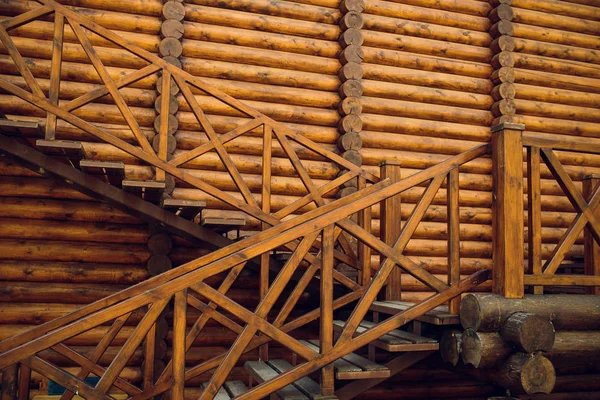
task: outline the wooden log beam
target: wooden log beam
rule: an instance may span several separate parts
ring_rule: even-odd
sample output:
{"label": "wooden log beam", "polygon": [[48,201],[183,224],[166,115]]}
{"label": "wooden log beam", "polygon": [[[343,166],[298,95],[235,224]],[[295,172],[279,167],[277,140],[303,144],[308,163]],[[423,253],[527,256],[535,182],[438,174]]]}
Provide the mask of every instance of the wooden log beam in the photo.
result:
{"label": "wooden log beam", "polygon": [[498,331],[513,312],[527,312],[550,318],[556,330],[600,329],[600,300],[596,296],[582,295],[529,295],[522,299],[507,299],[494,294],[470,295],[463,297],[460,316],[463,327],[485,332]]}
{"label": "wooden log beam", "polygon": [[516,347],[520,351],[527,353],[532,353],[536,351],[540,351],[547,352],[551,350],[555,339],[555,332],[552,323],[548,317],[543,317],[532,313],[518,312],[511,315],[502,326],[501,333],[502,338],[508,343]]}

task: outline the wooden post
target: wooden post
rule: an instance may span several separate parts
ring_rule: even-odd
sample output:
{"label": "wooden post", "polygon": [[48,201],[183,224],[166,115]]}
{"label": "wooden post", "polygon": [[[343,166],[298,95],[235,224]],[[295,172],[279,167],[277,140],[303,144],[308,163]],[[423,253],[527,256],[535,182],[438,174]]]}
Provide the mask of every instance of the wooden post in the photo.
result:
{"label": "wooden post", "polygon": [[18,400],[29,400],[29,395],[30,391],[29,388],[31,377],[31,369],[27,366],[21,363],[19,372],[18,383]]}
{"label": "wooden post", "polygon": [[[331,350],[333,346],[333,255],[335,236],[334,238],[334,226],[330,225],[323,230],[322,237],[321,280],[321,296],[320,303],[321,307],[320,330],[320,350],[321,354],[325,354]],[[331,396],[334,392],[334,367],[332,363],[322,368],[321,377],[321,394],[324,396]]]}
{"label": "wooden post", "polygon": [[[584,231],[584,267],[585,275],[592,276],[600,276],[600,245],[595,240],[590,230],[586,227]],[[583,178],[583,194],[588,203],[595,189],[600,183],[600,174],[591,174],[593,175],[588,175]],[[600,287],[589,287],[585,289],[590,294],[600,295]],[[595,213],[600,216],[600,211]]]}
{"label": "wooden post", "polygon": [[[459,190],[459,172],[458,168],[454,168],[448,175],[447,182],[447,207],[448,219],[447,223],[448,227],[448,285],[455,286],[460,280],[460,229]],[[449,302],[449,313],[458,314],[460,309],[460,296],[453,299]]]}
{"label": "wooden post", "polygon": [[17,396],[17,384],[18,364],[12,364],[2,370],[1,393],[0,398],[2,400],[14,400]]}
{"label": "wooden post", "polygon": [[[542,274],[542,242],[541,229],[542,225],[541,216],[541,190],[540,167],[540,147],[528,147],[527,152],[528,211],[528,273],[536,275]],[[543,294],[543,286],[534,286],[533,290],[535,294]]]}
{"label": "wooden post", "polygon": [[[271,127],[265,124],[263,127],[263,156],[262,175],[261,208],[264,213],[271,213],[271,179],[272,173],[271,169],[272,159],[272,134]],[[261,254],[260,279],[259,295],[262,301],[265,297],[269,288],[269,274],[270,252]],[[259,360],[268,361],[269,357],[268,348],[268,344],[265,344],[259,348]],[[266,230],[271,226],[263,221],[262,226],[262,230]]]}
{"label": "wooden post", "polygon": [[185,373],[185,361],[186,343],[185,345],[186,323],[187,289],[175,293],[174,310],[173,334],[172,379],[172,386],[171,395],[172,399],[184,399]]}
{"label": "wooden post", "polygon": [[493,292],[508,298],[522,298],[524,294],[524,251],[523,182],[522,132],[525,128],[523,124],[503,123],[491,128],[493,152],[492,156],[493,170],[493,194],[492,198],[493,208]]}
{"label": "wooden post", "polygon": [[[359,266],[359,282],[363,287],[367,287],[370,283],[371,279],[371,248],[362,242],[358,241],[357,249]],[[372,216],[372,207],[368,207],[358,213],[358,225],[369,232],[371,232]],[[358,177],[358,190],[363,190],[366,186],[366,180],[362,177]]]}
{"label": "wooden post", "polygon": [[[381,202],[380,219],[380,237],[383,242],[393,247],[400,235],[401,231],[401,196],[398,194],[387,199]],[[398,267],[394,267],[388,279],[383,296],[384,300],[401,300],[401,271]],[[401,165],[399,161],[387,160],[380,164],[380,175],[381,179],[390,179],[392,183],[401,180]],[[385,257],[381,257],[380,263],[384,263]]]}

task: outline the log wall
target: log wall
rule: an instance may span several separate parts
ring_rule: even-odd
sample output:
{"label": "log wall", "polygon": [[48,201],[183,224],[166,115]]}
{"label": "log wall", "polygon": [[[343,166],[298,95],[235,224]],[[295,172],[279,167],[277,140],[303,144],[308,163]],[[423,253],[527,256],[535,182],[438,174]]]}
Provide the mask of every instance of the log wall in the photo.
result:
{"label": "log wall", "polygon": [[[402,163],[402,176],[407,176],[490,139],[489,126],[506,121],[525,123],[528,134],[544,137],[564,135],[575,141],[584,137],[600,145],[600,9],[594,1],[522,0],[402,0],[384,1],[296,0],[271,2],[266,0],[186,0],[183,34],[180,38],[182,68],[251,106],[376,173],[382,160],[396,160]],[[146,277],[148,229],[129,217],[104,208],[79,194],[28,173],[16,166],[3,165],[0,181],[0,254],[11,254],[12,259],[2,259],[0,330],[6,334],[71,309],[66,300],[52,309],[38,309],[38,302],[50,301],[80,285],[76,305],[87,302]],[[491,266],[491,160],[483,158],[467,164],[460,170],[461,272],[467,274]],[[162,0],[59,0],[86,10],[86,15],[153,53],[174,57],[172,50],[160,50],[166,20]],[[406,253],[442,279],[446,274],[446,191],[442,188],[406,249]],[[549,255],[575,215],[572,207],[547,169],[542,168],[542,220],[543,254]],[[41,21],[21,26],[15,42],[45,92],[49,88],[52,31],[50,22]],[[67,101],[95,88],[101,81],[67,26],[60,100]],[[112,146],[96,142],[79,130],[59,120],[56,138],[82,141],[89,159],[126,162],[126,179],[151,180],[155,172]],[[258,131],[224,145],[253,193],[260,194],[262,141]],[[157,92],[155,79],[144,79],[121,91],[147,137],[154,138]],[[275,143],[271,209],[276,212],[306,192],[280,148]],[[134,141],[119,111],[110,99],[103,98],[76,111],[79,116],[110,129],[119,137]],[[176,155],[207,141],[186,104],[178,97]],[[216,154],[210,153],[187,165],[196,175],[230,193],[238,191]],[[225,132],[244,122],[242,115],[210,97],[197,93],[197,98],[218,133]],[[114,78],[140,66],[134,57],[91,34],[100,56]],[[563,152],[557,155],[577,182],[588,172],[600,172],[600,157]],[[339,171],[311,152],[299,152],[311,175],[320,185],[335,178]],[[8,115],[43,121],[46,114],[10,96],[0,93],[0,109]],[[225,207],[201,191],[178,185],[171,194],[175,198],[207,201],[209,209]],[[401,283],[405,300],[419,300],[430,295],[425,286],[405,275]],[[37,3],[26,0],[0,1],[0,16],[10,16],[35,7]],[[4,49],[0,48],[0,76],[23,87],[23,83]],[[424,189],[419,187],[402,193],[402,218],[406,221]],[[194,252],[177,239],[170,256],[175,264],[186,262]],[[577,263],[583,254],[583,236],[568,255],[569,262]],[[23,318],[6,299],[17,298],[33,317]],[[229,344],[227,337],[219,342],[202,342],[210,349],[221,350]],[[249,219],[244,235],[259,230],[259,222]],[[457,384],[456,397],[478,397]],[[379,233],[379,206],[373,212],[373,232]],[[252,302],[248,291],[238,290],[236,300]],[[58,284],[38,290],[45,279],[55,279]],[[140,371],[132,368],[128,373],[141,379]],[[38,300],[24,302],[34,290]],[[204,350],[192,349],[198,357],[205,357]],[[378,257],[374,254],[372,266],[377,267]]]}

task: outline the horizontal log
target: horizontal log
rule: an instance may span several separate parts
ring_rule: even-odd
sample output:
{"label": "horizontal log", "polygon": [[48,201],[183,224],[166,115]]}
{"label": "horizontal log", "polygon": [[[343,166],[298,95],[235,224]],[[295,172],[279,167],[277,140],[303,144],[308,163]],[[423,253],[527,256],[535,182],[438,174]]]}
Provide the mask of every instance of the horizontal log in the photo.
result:
{"label": "horizontal log", "polygon": [[364,29],[425,38],[465,44],[482,47],[487,47],[492,40],[490,35],[486,32],[480,32],[473,30],[468,30],[440,25],[433,23],[425,23],[408,19],[392,18],[375,15],[364,14]]}
{"label": "horizontal log", "polygon": [[488,14],[492,7],[485,2],[475,0],[467,1],[443,0],[442,1],[434,0],[401,0],[400,3],[413,5],[423,7],[473,15],[483,17],[487,17]]}
{"label": "horizontal log", "polygon": [[[40,358],[59,366],[62,368],[67,367],[78,367],[79,365],[67,358],[51,350],[45,350],[39,353]],[[97,365],[107,367],[117,354],[120,348],[115,346],[108,347],[97,363]],[[144,356],[142,348],[138,348],[134,352],[131,358],[127,361],[126,365],[129,367],[139,367],[142,363],[144,359]],[[95,348],[92,346],[73,346],[71,349],[88,358],[91,356]]]}
{"label": "horizontal log", "polygon": [[[158,35],[160,31],[161,21],[160,16],[153,12],[153,16],[138,15],[137,11],[133,14],[129,13],[131,10],[124,12],[117,6],[114,11],[109,11],[108,8],[112,8],[116,6],[107,7],[96,3],[96,7],[101,9],[88,8],[84,8],[83,3],[71,3],[73,10],[83,13],[86,17],[108,29],[112,29],[151,34],[152,35]],[[1,15],[14,15],[24,13],[40,6],[38,2],[28,0],[24,1],[12,0],[2,1]],[[153,10],[152,6],[146,10]],[[142,12],[138,14],[146,14],[146,12]]]}
{"label": "horizontal log", "polygon": [[[531,24],[519,23],[513,22],[511,24],[513,29],[513,33],[515,37],[559,44],[594,49],[600,49],[600,39],[596,36],[587,34],[580,32],[570,32],[569,29],[557,29],[545,28]],[[562,18],[564,17],[557,16],[555,18]]]}
{"label": "horizontal log", "polygon": [[580,47],[558,44],[520,38],[512,38],[514,45],[512,49],[517,52],[537,55],[555,58],[598,64],[600,63],[600,57],[596,51]]}
{"label": "horizontal log", "polygon": [[493,332],[486,333],[482,332],[477,332],[472,329],[466,329],[463,333],[462,337],[463,341],[461,357],[464,363],[468,365],[472,365],[476,368],[492,368],[501,365],[509,355],[513,352],[513,348],[503,340],[499,333]]}
{"label": "horizontal log", "polygon": [[519,8],[513,8],[514,12],[513,20],[518,23],[541,26],[551,28],[593,35],[597,34],[600,30],[600,22],[592,21],[581,18],[577,18],[537,11],[528,10]]}
{"label": "horizontal log", "polygon": [[[337,24],[341,16],[341,12],[335,9],[305,5],[304,6],[288,2],[277,4],[276,8],[269,0],[235,0],[227,3],[225,8],[233,10],[242,11],[258,14],[263,14],[288,18],[333,24]],[[217,0],[196,0],[194,4],[213,7],[223,7],[223,4]]]}
{"label": "horizontal log", "polygon": [[365,30],[363,30],[364,46],[394,50],[400,50],[412,53],[423,54],[434,56],[485,63],[491,59],[492,55],[491,50],[483,47],[444,42],[438,40],[430,39]]}
{"label": "horizontal log", "polygon": [[597,7],[593,7],[582,5],[578,5],[570,3],[544,0],[545,1],[525,0],[511,0],[509,4],[515,7],[536,11],[573,17],[591,20],[600,21],[600,11]]}
{"label": "horizontal log", "polygon": [[37,302],[44,303],[56,301],[58,299],[65,303],[76,304],[81,304],[90,303],[108,296],[128,287],[124,285],[105,284],[61,283],[54,283],[51,285],[41,285],[36,282],[0,282],[0,302]]}
{"label": "horizontal log", "polygon": [[145,244],[148,238],[147,230],[142,227],[131,226],[118,224],[106,224],[56,221],[45,221],[41,223],[37,220],[0,218],[0,238],[27,239],[44,239],[109,243],[120,243]]}
{"label": "horizontal log", "polygon": [[316,56],[335,58],[340,54],[340,46],[335,42],[328,40],[321,40],[313,38],[305,38],[278,33],[264,32],[247,29],[242,29],[232,26],[220,26],[185,21],[185,38],[188,39],[208,41],[213,42],[281,51]]}
{"label": "horizontal log", "polygon": [[255,14],[235,10],[204,6],[196,4],[186,4],[186,21],[188,21],[241,28],[294,35],[329,40],[337,40],[341,31],[338,26],[327,23],[317,23],[300,19],[279,17],[275,16]]}
{"label": "horizontal log", "polygon": [[488,30],[490,23],[487,18],[462,14],[451,12],[441,12],[436,10],[400,4],[366,1],[364,13],[377,15],[387,17],[408,19],[428,23],[433,23],[441,25],[466,29],[484,32]]}
{"label": "horizontal log", "polygon": [[456,330],[445,330],[442,335],[440,342],[440,353],[443,361],[449,363],[455,367],[460,359],[460,357],[462,350],[462,331]]}
{"label": "horizontal log", "polygon": [[500,333],[502,337],[505,341],[513,346],[519,351],[527,353],[532,353],[536,351],[540,351],[547,352],[551,350],[555,339],[555,330],[549,318],[526,312],[518,312],[511,315],[502,326]]}
{"label": "horizontal log", "polygon": [[600,333],[597,331],[556,331],[555,343],[552,349],[546,356],[558,367],[563,367],[584,366],[589,367],[593,365],[600,356]]}
{"label": "horizontal log", "polygon": [[453,60],[446,58],[417,54],[413,54],[402,51],[397,51],[363,46],[364,58],[365,63],[377,64],[405,68],[444,73],[480,78],[488,78],[493,68],[487,63],[478,63],[470,61]]}
{"label": "horizontal log", "polygon": [[514,69],[514,83],[550,87],[560,89],[573,90],[581,92],[596,93],[600,93],[600,80],[596,79],[570,76],[546,72],[542,72],[519,69]]}
{"label": "horizontal log", "polygon": [[79,283],[97,283],[132,284],[140,282],[148,278],[148,274],[145,267],[138,265],[73,263],[61,262],[30,262],[6,261],[0,261],[0,266],[3,271],[2,280],[9,281],[48,282]]}
{"label": "horizontal log", "polygon": [[438,89],[431,87],[410,85],[383,81],[369,80],[363,80],[364,96],[369,96],[402,100],[452,106],[464,107],[474,109],[489,110],[493,102],[492,98],[488,94],[471,93],[455,90]]}
{"label": "horizontal log", "polygon": [[515,97],[518,99],[555,103],[569,105],[594,108],[600,106],[600,95],[593,93],[586,93],[578,91],[553,88],[516,83],[514,86],[516,93]]}
{"label": "horizontal log", "polygon": [[434,88],[445,89],[483,94],[489,94],[493,86],[489,80],[443,73],[423,71],[416,69],[403,68],[387,65],[379,65],[366,63],[362,65],[363,67],[363,78],[367,79],[386,82],[386,84],[393,83],[399,83]]}
{"label": "horizontal log", "polygon": [[432,105],[415,102],[409,102],[396,100],[384,99],[363,96],[361,99],[363,109],[363,113],[367,113],[399,116],[397,117],[405,116],[410,118],[414,118],[443,121],[448,122],[459,122],[467,124],[480,124],[488,127],[493,119],[491,112],[475,110],[471,110],[460,107],[452,107],[439,105],[433,108]]}
{"label": "horizontal log", "polygon": [[69,242],[63,241],[59,242],[35,240],[24,240],[4,239],[0,241],[0,259],[7,260],[48,261],[81,262],[125,264],[140,264],[144,263],[149,255],[147,249],[142,245],[103,244],[87,242]]}
{"label": "horizontal log", "polygon": [[139,220],[111,207],[104,203],[97,203],[85,201],[63,201],[44,199],[45,200],[21,198],[0,197],[0,216],[8,218],[23,218],[76,221],[100,223],[140,224]]}
{"label": "horizontal log", "polygon": [[529,394],[540,393],[549,393],[553,390],[556,380],[556,375],[555,370],[551,362],[546,358],[538,353],[533,355],[522,353],[515,353],[508,358],[498,370],[498,372],[490,375],[494,381],[503,387],[508,389],[515,393],[525,393]]}
{"label": "horizontal log", "polygon": [[185,57],[189,57],[238,63],[243,64],[271,67],[326,74],[336,74],[341,66],[339,60],[331,58],[320,57],[301,54],[296,54],[271,50],[267,50],[220,43],[214,43],[196,40],[183,39],[183,53]]}
{"label": "horizontal log", "polygon": [[529,295],[522,299],[506,299],[497,295],[487,294],[489,295],[466,296],[463,300],[461,306],[461,322],[463,327],[481,331],[498,331],[509,316],[513,313],[519,311],[530,312],[540,316],[549,317],[557,331],[568,329],[597,329],[600,324],[600,301],[593,296],[579,295]]}
{"label": "horizontal log", "polygon": [[542,71],[565,75],[572,75],[580,77],[587,77],[596,79],[600,78],[600,67],[589,63],[574,61],[567,61],[557,60],[553,58],[514,53],[510,53],[514,58],[513,67],[538,71]]}
{"label": "horizontal log", "polygon": [[[600,124],[590,122],[574,121],[554,118],[546,118],[523,115],[516,115],[511,117],[513,122],[526,124],[527,130],[533,132],[538,131],[562,134],[563,135],[570,135],[594,138],[600,138]],[[497,123],[501,121],[493,121]]]}
{"label": "horizontal log", "polygon": [[[516,99],[514,103],[517,113],[525,115],[576,121],[600,123],[600,116],[596,110],[596,109],[589,107],[580,107],[572,105],[566,105],[536,101]],[[552,120],[548,120],[551,124],[552,124]]]}

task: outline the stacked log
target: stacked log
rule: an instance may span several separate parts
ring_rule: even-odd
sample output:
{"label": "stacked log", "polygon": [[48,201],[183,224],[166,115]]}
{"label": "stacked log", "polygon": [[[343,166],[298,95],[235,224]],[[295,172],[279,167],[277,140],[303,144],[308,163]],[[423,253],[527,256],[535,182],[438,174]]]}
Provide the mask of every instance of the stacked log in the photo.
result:
{"label": "stacked log", "polygon": [[[571,374],[592,371],[600,355],[600,302],[596,296],[576,295],[528,295],[522,299],[510,299],[490,294],[469,294],[462,299],[460,317],[463,330],[450,330],[444,333],[440,344],[442,359],[454,366],[459,366],[460,358],[465,365],[477,368],[476,372],[460,366],[460,370],[486,380],[490,380],[516,393],[533,394],[537,391],[545,393],[552,391],[554,383],[572,379]],[[561,382],[557,391],[580,391],[582,387],[563,387]],[[563,375],[556,378],[554,370]]]}

